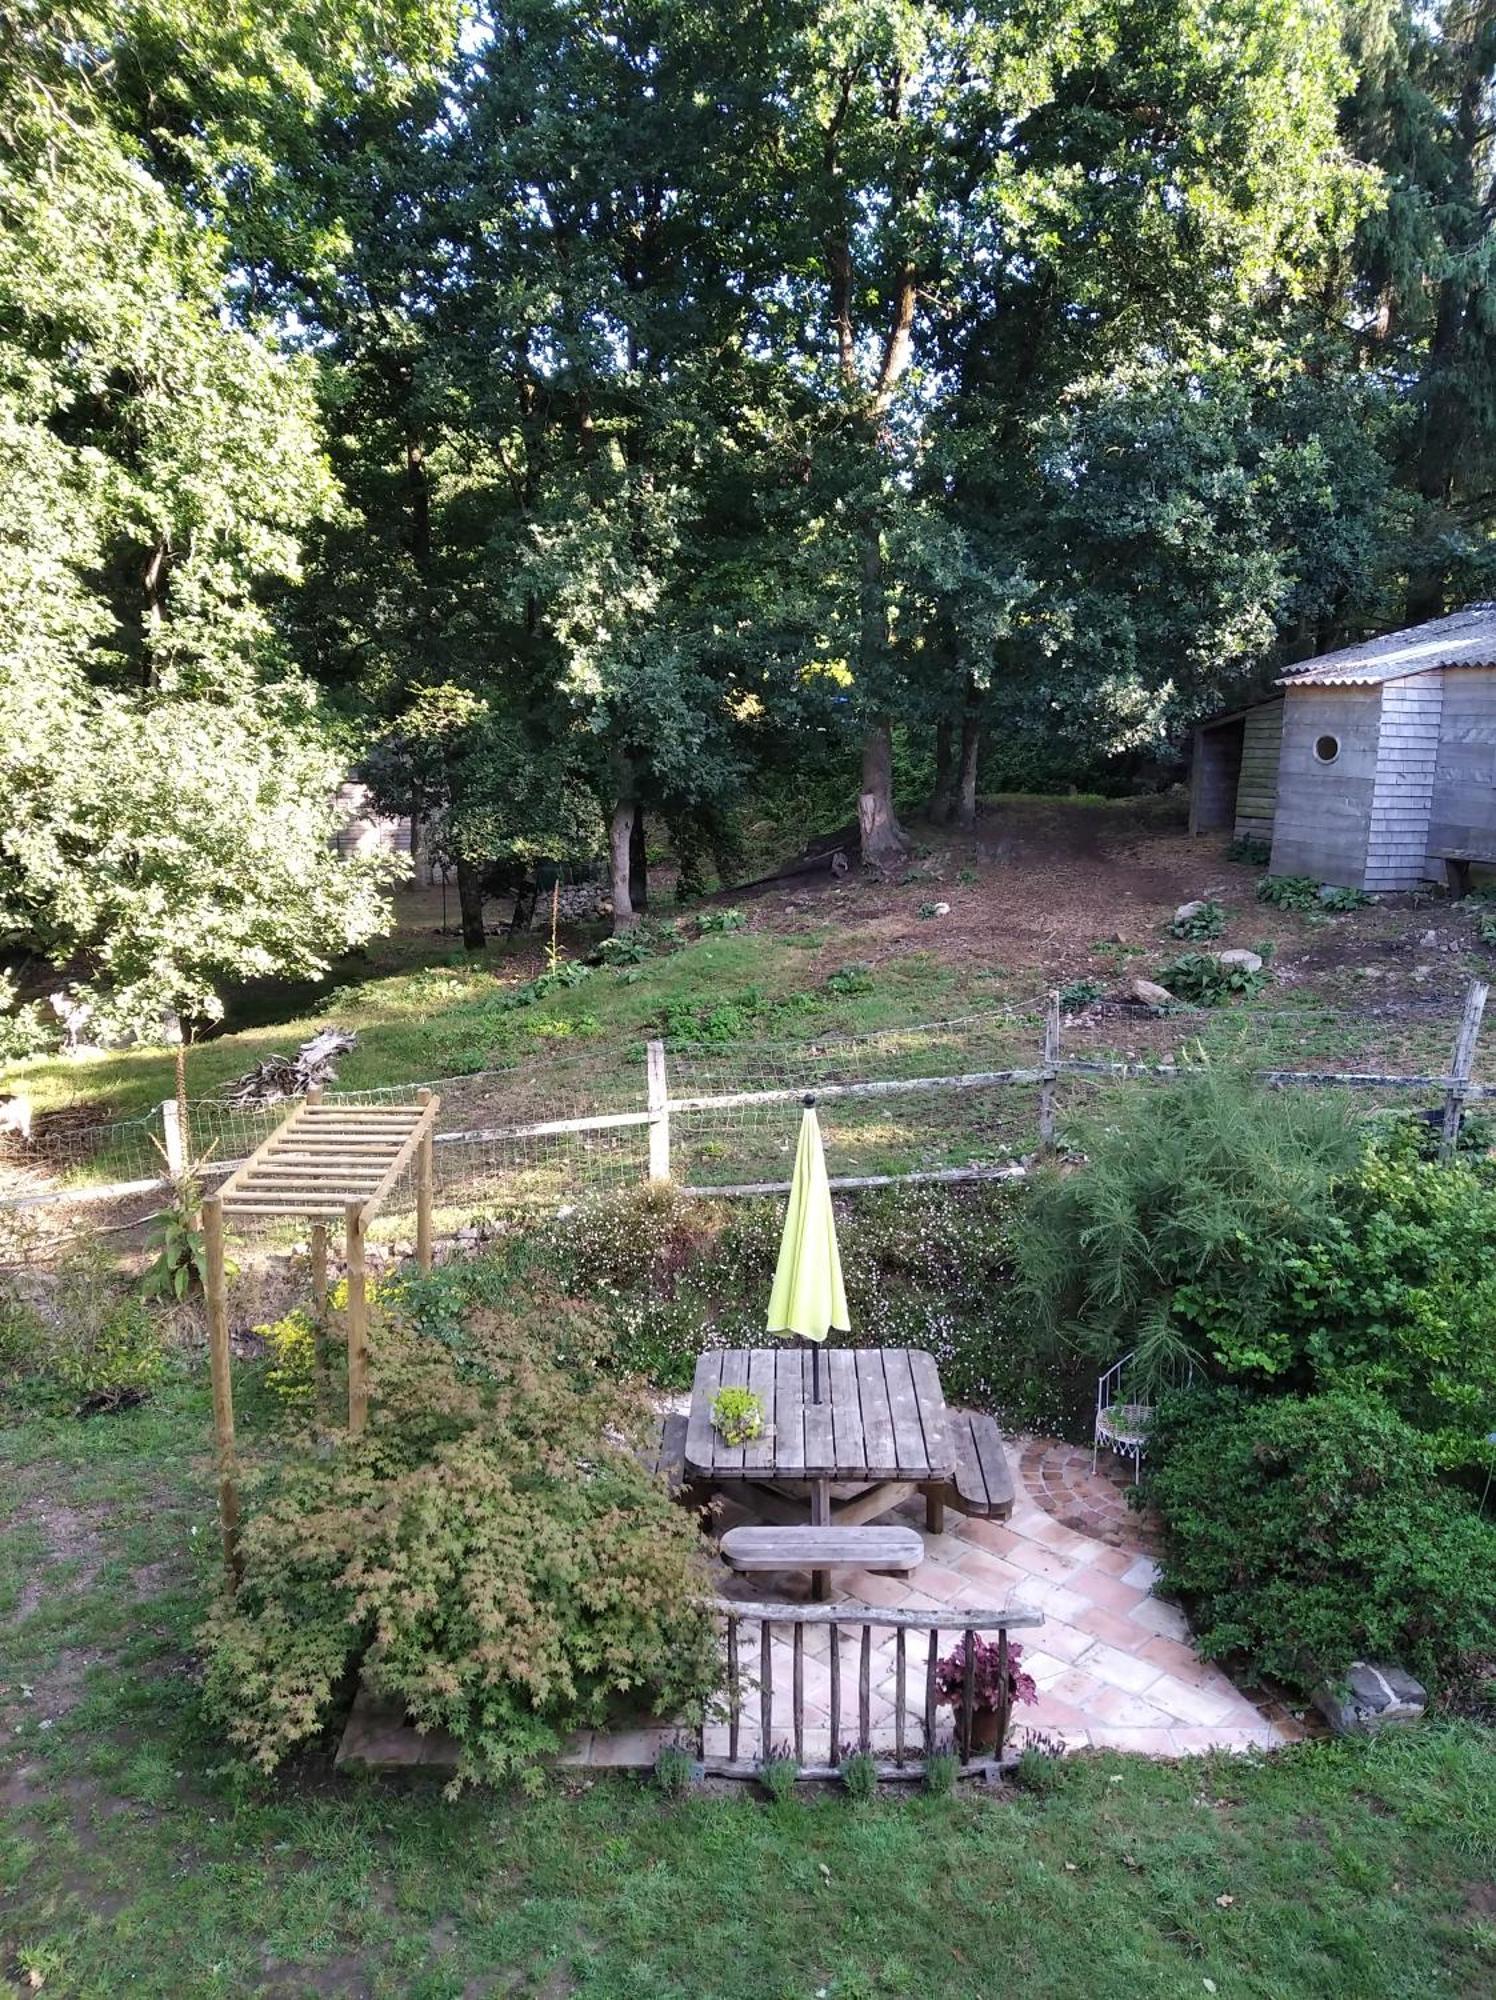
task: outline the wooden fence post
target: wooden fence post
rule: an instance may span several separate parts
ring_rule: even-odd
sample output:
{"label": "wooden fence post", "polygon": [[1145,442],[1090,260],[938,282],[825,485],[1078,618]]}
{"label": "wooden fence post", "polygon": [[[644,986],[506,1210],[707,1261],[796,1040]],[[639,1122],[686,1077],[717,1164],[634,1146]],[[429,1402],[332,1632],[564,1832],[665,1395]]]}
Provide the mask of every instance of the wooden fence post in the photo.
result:
{"label": "wooden fence post", "polygon": [[162,1101],[159,1107],[163,1130],[163,1148],[168,1174],[173,1181],[180,1181],[186,1172],[187,1151],[178,1101],[174,1097]]}
{"label": "wooden fence post", "polygon": [[348,1425],[351,1435],[358,1436],[365,1427],[368,1403],[367,1372],[367,1307],[365,1269],[365,1249],[361,1201],[352,1201],[346,1207],[346,1274],[347,1292],[346,1325],[348,1386]]}
{"label": "wooden fence post", "polygon": [[1049,997],[1045,1019],[1043,1050],[1043,1066],[1045,1078],[1041,1088],[1039,1116],[1039,1138],[1042,1150],[1052,1150],[1055,1142],[1057,1077],[1061,1050],[1061,1009],[1059,992],[1055,991]]}
{"label": "wooden fence post", "polygon": [[219,1508],[224,1557],[230,1591],[235,1591],[243,1577],[239,1549],[239,1520],[231,1375],[231,1357],[227,1305],[222,1203],[215,1195],[204,1202],[202,1209],[212,1397],[219,1487]]}
{"label": "wooden fence post", "polygon": [[[416,1242],[418,1269],[427,1274],[432,1268],[434,1152],[433,1135],[428,1129],[420,1142],[417,1158],[417,1221]],[[432,1092],[424,1087],[417,1094],[418,1102],[424,1107],[430,1104]]]}
{"label": "wooden fence post", "polygon": [[1473,1069],[1476,1046],[1489,990],[1486,982],[1475,978],[1468,987],[1451,1065],[1449,1086],[1445,1095],[1439,1159],[1446,1162],[1453,1160],[1457,1149],[1466,1096]]}
{"label": "wooden fence post", "polygon": [[660,1039],[647,1042],[647,1090],[649,1162],[649,1178],[653,1181],[669,1180],[671,1151],[668,1092],[664,1043]]}

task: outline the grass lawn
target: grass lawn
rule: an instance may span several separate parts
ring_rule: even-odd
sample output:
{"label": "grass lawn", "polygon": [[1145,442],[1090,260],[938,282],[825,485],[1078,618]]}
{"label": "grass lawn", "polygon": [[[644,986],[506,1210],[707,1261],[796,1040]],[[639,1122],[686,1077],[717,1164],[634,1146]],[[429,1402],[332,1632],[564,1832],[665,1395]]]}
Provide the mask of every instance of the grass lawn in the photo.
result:
{"label": "grass lawn", "polygon": [[[1496,1978],[1496,1744],[1477,1730],[1435,1726],[1368,1748],[1310,1747],[1264,1761],[1154,1765],[1101,1756],[1062,1767],[1047,1790],[991,1799],[883,1799],[861,1810],[834,1796],[769,1807],[741,1794],[669,1804],[645,1784],[620,1778],[549,1791],[537,1801],[473,1793],[452,1804],[424,1785],[335,1781],[323,1755],[271,1787],[238,1783],[198,1715],[190,1647],[215,1548],[204,1384],[181,1377],[140,1410],[93,1421],[11,1411],[0,1447],[0,1987],[62,1995],[600,1996],[600,2000],[992,2000],[992,1996],[1340,1996],[1487,1995]],[[274,1444],[256,1368],[243,1367],[237,1397],[249,1452]]]}

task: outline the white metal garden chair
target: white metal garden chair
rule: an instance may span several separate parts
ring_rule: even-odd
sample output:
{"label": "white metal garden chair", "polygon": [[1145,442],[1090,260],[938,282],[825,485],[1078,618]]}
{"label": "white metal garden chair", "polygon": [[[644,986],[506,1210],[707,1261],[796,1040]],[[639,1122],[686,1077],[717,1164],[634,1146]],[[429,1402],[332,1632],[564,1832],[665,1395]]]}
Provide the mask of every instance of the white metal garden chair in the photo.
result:
{"label": "white metal garden chair", "polygon": [[[1100,1449],[1104,1446],[1122,1458],[1131,1457],[1134,1468],[1134,1485],[1140,1481],[1141,1459],[1146,1452],[1154,1411],[1153,1401],[1132,1399],[1127,1393],[1127,1378],[1136,1361],[1136,1349],[1124,1355],[1098,1378],[1093,1444],[1093,1475],[1097,1470]],[[1195,1366],[1187,1360],[1170,1386],[1186,1387],[1194,1380]]]}

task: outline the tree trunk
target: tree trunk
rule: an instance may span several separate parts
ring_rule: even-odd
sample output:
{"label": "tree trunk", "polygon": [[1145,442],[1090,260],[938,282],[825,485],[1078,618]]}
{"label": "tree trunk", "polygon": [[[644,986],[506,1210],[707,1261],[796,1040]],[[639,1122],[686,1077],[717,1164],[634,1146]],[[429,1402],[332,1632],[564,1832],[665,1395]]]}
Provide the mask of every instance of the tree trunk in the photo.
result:
{"label": "tree trunk", "polygon": [[863,863],[872,866],[893,866],[902,861],[908,851],[905,836],[895,814],[892,789],[893,767],[891,719],[885,715],[876,719],[868,728],[863,738],[861,790],[859,800],[860,849]]}
{"label": "tree trunk", "polygon": [[456,864],[456,878],[464,949],[471,952],[486,950],[482,870],[471,861],[458,857]]}
{"label": "tree trunk", "polygon": [[935,744],[936,758],[935,779],[929,807],[929,817],[935,825],[948,825],[953,817],[955,805],[956,772],[952,723],[948,717],[942,717],[937,724]]}
{"label": "tree trunk", "polygon": [[648,898],[645,815],[642,809],[636,809],[630,843],[629,881],[631,905],[636,916],[647,912]]}
{"label": "tree trunk", "polygon": [[632,838],[637,812],[635,801],[631,798],[617,800],[612,813],[609,830],[611,893],[613,908],[613,928],[615,933],[632,927],[636,920],[630,887]]}
{"label": "tree trunk", "polygon": [[972,685],[968,684],[962,719],[956,813],[956,824],[963,829],[969,830],[975,826],[977,803],[977,778],[982,729],[983,702],[980,692]]}

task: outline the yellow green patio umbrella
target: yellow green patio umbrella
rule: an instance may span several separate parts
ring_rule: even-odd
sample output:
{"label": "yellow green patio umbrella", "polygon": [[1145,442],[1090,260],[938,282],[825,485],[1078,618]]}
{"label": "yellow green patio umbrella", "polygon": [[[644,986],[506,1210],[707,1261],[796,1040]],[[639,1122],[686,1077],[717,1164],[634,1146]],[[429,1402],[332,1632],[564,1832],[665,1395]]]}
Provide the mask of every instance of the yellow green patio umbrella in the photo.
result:
{"label": "yellow green patio umbrella", "polygon": [[820,1345],[832,1329],[850,1331],[832,1203],[814,1096],[806,1096],[778,1261],[769,1304],[766,1330],[771,1334],[793,1334],[815,1343],[812,1397],[820,1401]]}

